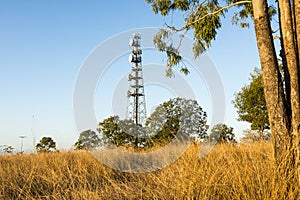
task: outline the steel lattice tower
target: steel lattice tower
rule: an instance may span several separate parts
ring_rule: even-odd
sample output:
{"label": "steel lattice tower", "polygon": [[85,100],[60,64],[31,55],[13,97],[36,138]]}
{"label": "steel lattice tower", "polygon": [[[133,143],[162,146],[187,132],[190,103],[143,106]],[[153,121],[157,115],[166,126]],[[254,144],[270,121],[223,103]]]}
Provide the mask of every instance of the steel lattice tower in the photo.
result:
{"label": "steel lattice tower", "polygon": [[132,38],[130,39],[129,43],[132,50],[132,52],[130,56],[129,55],[129,60],[132,64],[132,66],[129,75],[128,74],[129,88],[127,94],[128,101],[127,104],[127,119],[132,119],[135,123],[136,124],[142,126],[145,122],[147,117],[146,114],[146,105],[144,89],[143,76],[142,66],[141,61],[142,63],[142,56],[141,58],[142,51],[140,47],[140,45],[141,35],[139,34],[134,33]]}

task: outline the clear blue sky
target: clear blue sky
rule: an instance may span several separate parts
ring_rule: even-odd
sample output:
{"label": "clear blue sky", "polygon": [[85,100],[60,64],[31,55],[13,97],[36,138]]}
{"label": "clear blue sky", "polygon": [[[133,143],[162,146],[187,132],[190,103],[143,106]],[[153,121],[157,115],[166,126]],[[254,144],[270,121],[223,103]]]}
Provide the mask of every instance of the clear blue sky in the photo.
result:
{"label": "clear blue sky", "polygon": [[[142,0],[118,0],[103,1],[91,0],[87,1],[81,0],[68,1],[62,0],[41,1],[37,0],[1,0],[0,5],[0,88],[1,95],[0,114],[0,145],[13,145],[18,151],[20,147],[20,135],[28,136],[24,141],[24,149],[29,150],[33,148],[33,130],[34,128],[37,142],[42,136],[50,136],[54,138],[59,148],[69,149],[74,144],[78,137],[73,115],[72,101],[74,85],[81,65],[89,54],[97,45],[113,35],[135,28],[152,27],[162,27],[165,21],[162,17],[153,13],[150,6]],[[207,53],[215,64],[221,76],[225,90],[226,98],[226,123],[235,128],[235,133],[240,137],[243,130],[250,127],[247,123],[238,122],[236,112],[232,105],[233,94],[241,88],[248,80],[249,75],[255,66],[259,66],[259,60],[253,28],[243,29],[232,25],[229,18],[223,21],[223,27]],[[101,111],[107,105],[95,106],[97,115],[101,120],[104,116]],[[155,87],[149,87],[149,96],[154,95],[150,92],[155,91]],[[122,65],[130,67],[130,63],[126,62]]]}

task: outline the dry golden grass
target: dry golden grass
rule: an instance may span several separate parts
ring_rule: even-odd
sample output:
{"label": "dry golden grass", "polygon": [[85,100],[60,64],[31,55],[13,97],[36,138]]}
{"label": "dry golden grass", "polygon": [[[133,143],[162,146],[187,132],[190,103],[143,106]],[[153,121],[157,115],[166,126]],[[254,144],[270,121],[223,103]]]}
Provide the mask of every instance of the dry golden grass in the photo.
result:
{"label": "dry golden grass", "polygon": [[[285,188],[280,188],[280,184],[275,184],[273,180],[274,172],[272,146],[270,143],[257,143],[250,145],[233,146],[226,144],[217,146],[204,158],[199,158],[199,150],[200,146],[196,144],[191,146],[182,157],[172,164],[161,170],[155,172],[140,174],[120,172],[109,168],[100,163],[88,152],[72,152],[54,153],[31,155],[22,155],[0,156],[0,199],[117,199],[250,199],[275,199],[280,192],[285,190]],[[293,193],[289,195],[293,199]]]}

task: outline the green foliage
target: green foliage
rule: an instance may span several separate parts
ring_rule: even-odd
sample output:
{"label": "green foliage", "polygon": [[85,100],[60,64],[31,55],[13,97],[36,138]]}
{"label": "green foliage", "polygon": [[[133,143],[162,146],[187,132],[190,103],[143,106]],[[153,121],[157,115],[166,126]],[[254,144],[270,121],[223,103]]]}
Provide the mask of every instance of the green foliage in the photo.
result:
{"label": "green foliage", "polygon": [[119,122],[121,122],[120,121],[118,116],[112,116],[108,118],[99,123],[99,128],[96,130],[103,136],[105,144],[106,143],[111,143],[117,146],[128,146],[132,145],[133,142],[134,144],[134,136],[127,134],[125,131],[121,130]]}
{"label": "green foliage", "polygon": [[[249,18],[253,19],[253,11],[252,4],[240,4],[242,5],[237,5],[238,8],[241,8],[236,12],[235,12],[232,18],[232,23],[236,25],[240,25],[241,28],[248,28],[249,26],[249,22],[246,20]],[[237,0],[231,0],[227,2],[230,2],[235,3],[233,2]]]}
{"label": "green foliage", "polygon": [[211,129],[210,140],[210,141],[214,141],[220,143],[226,143],[230,142],[235,143],[235,134],[233,132],[233,128],[221,123],[218,124],[217,124]]}
{"label": "green foliage", "polygon": [[[248,3],[244,4],[240,4],[236,6],[240,9],[236,12],[235,12],[232,18],[232,23],[238,25],[240,25],[241,28],[248,28],[249,26],[249,22],[246,20],[249,19],[249,18],[253,20],[253,11],[252,4]],[[273,16],[277,14],[277,12],[276,8],[272,5],[270,6],[269,6],[268,10],[270,18],[271,21],[273,17]],[[228,3],[234,3],[242,0],[228,0]]]}
{"label": "green foliage", "polygon": [[14,148],[12,146],[8,146],[4,148],[3,147],[3,151],[8,154],[12,153]]}
{"label": "green foliage", "polygon": [[[146,0],[147,3],[151,4],[153,12],[156,14],[160,13],[163,17],[167,15],[172,11],[177,11],[175,10],[186,12],[187,17],[184,19],[186,24],[184,29],[193,29],[194,31],[193,35],[195,40],[193,50],[195,57],[199,56],[205,49],[209,47],[211,43],[215,38],[217,34],[217,29],[221,28],[221,16],[225,13],[221,11],[213,15],[208,14],[220,9],[217,0],[203,2],[187,0]],[[180,44],[176,47],[175,46],[171,39],[172,35],[172,31],[178,32],[174,27],[169,27],[169,29],[161,29],[154,38],[154,44],[158,50],[166,53],[167,59],[167,66],[166,75],[170,77],[173,75],[173,67],[178,66],[182,60],[179,50]],[[180,66],[181,70],[180,71],[185,74],[189,73],[188,68]],[[205,16],[205,20],[199,20]]]}
{"label": "green foliage", "polygon": [[[162,29],[155,35],[154,40],[154,44],[157,49],[162,52],[165,52],[167,57],[167,65],[166,76],[171,77],[173,74],[172,68],[175,66],[178,66],[181,61],[182,61],[182,57],[179,54],[179,52],[177,48],[175,48],[173,43],[172,40],[167,41],[169,40],[168,39],[172,37],[172,33],[169,31],[165,29]],[[183,71],[186,73],[189,73],[185,71]]]}
{"label": "green foliage", "polygon": [[163,103],[159,105],[147,120],[144,127],[135,125],[135,123],[131,120],[120,120],[118,116],[113,116],[106,119],[99,123],[99,128],[97,129],[107,143],[113,144],[117,146],[134,147],[135,149],[152,147],[158,145],[164,145],[168,143],[176,137],[179,138],[178,134],[189,137],[195,139],[195,138],[200,139],[207,136],[206,132],[208,128],[206,124],[206,119],[207,115],[197,103],[196,101],[183,99],[179,98],[175,98]]}
{"label": "green foliage", "polygon": [[168,15],[171,10],[175,10],[177,9],[183,11],[187,11],[190,7],[190,0],[172,0],[174,1],[168,0],[146,0],[147,3],[151,4],[153,12],[156,14],[160,13],[163,17],[164,16]]}
{"label": "green foliage", "polygon": [[[215,14],[211,15],[208,13],[212,13],[215,12],[221,8],[219,5],[218,1],[207,1],[207,3],[202,3],[194,8],[194,13],[190,14],[186,22],[190,29],[191,27],[194,31],[194,38],[195,40],[193,50],[195,57],[198,57],[203,51],[209,47],[210,47],[212,40],[216,39],[217,31],[220,27],[221,29],[221,16],[225,14],[223,13],[226,11],[221,11]],[[205,18],[205,21],[200,19]]]}
{"label": "green foliage", "polygon": [[250,81],[251,81],[249,85],[245,85],[239,92],[235,94],[235,98],[233,102],[234,106],[237,110],[238,116],[238,120],[247,122],[251,123],[251,130],[257,130],[262,132],[266,129],[269,129],[270,127],[268,119],[268,113],[265,100],[263,84],[262,80],[262,76],[259,69],[255,68],[254,72],[250,76]]}
{"label": "green foliage", "polygon": [[[176,11],[182,13],[184,24],[180,27],[174,27],[173,24],[166,24],[166,28],[160,30],[154,38],[154,44],[158,50],[166,53],[167,59],[167,66],[166,75],[170,77],[173,75],[173,67],[179,66],[184,75],[189,73],[188,69],[178,65],[183,61],[179,50],[181,42],[176,46],[172,41],[172,33],[184,31],[183,37],[188,31],[192,30],[194,39],[193,50],[194,56],[196,58],[206,50],[216,38],[217,32],[222,26],[221,20],[225,15],[229,8],[233,7],[237,8],[232,18],[233,24],[238,24],[242,27],[248,27],[249,23],[247,19],[253,19],[253,10],[251,1],[237,0],[226,0],[221,3],[226,3],[221,6],[218,4],[222,1],[214,0],[146,0],[147,3],[151,5],[152,9],[155,14],[160,14],[163,16],[172,15]],[[276,9],[270,5],[269,10],[270,18],[276,14]]]}
{"label": "green foliage", "polygon": [[158,106],[152,114],[147,120],[146,125],[152,133],[147,140],[147,145],[151,146],[160,145],[164,145],[170,142],[179,132],[184,135],[190,138],[194,138],[201,139],[207,136],[207,132],[208,127],[206,119],[207,115],[195,100],[188,100],[180,98],[175,98],[163,103]]}
{"label": "green foliage", "polygon": [[[149,146],[154,146],[157,144],[164,145],[168,143],[176,136],[177,132],[179,129],[179,117],[182,115],[180,107],[177,105],[175,103],[171,98],[170,100],[159,105],[147,120],[146,122],[146,126],[150,127],[152,130],[152,134],[149,139],[148,137],[147,144]],[[156,130],[155,127],[160,127],[160,130]]]}
{"label": "green foliage", "polygon": [[56,144],[52,138],[50,137],[43,137],[40,141],[36,146],[36,149],[38,153],[45,152],[43,153],[50,152],[56,151]]}
{"label": "green foliage", "polygon": [[84,149],[87,150],[92,150],[99,146],[101,141],[100,137],[94,132],[94,131],[88,130],[81,132],[78,140],[75,144],[75,149],[78,150]]}

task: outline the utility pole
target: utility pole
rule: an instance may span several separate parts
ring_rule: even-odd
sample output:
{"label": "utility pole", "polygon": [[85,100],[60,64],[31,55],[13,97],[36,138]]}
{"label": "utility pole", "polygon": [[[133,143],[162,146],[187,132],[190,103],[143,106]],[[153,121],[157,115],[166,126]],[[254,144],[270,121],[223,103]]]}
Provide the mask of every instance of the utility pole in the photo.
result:
{"label": "utility pole", "polygon": [[32,118],[32,129],[33,143],[33,151],[36,152],[36,148],[35,147],[36,143],[36,139],[35,126],[35,115],[33,115]]}
{"label": "utility pole", "polygon": [[19,136],[19,137],[21,140],[20,152],[22,155],[23,151],[23,141],[25,137],[26,139],[26,136]]}

